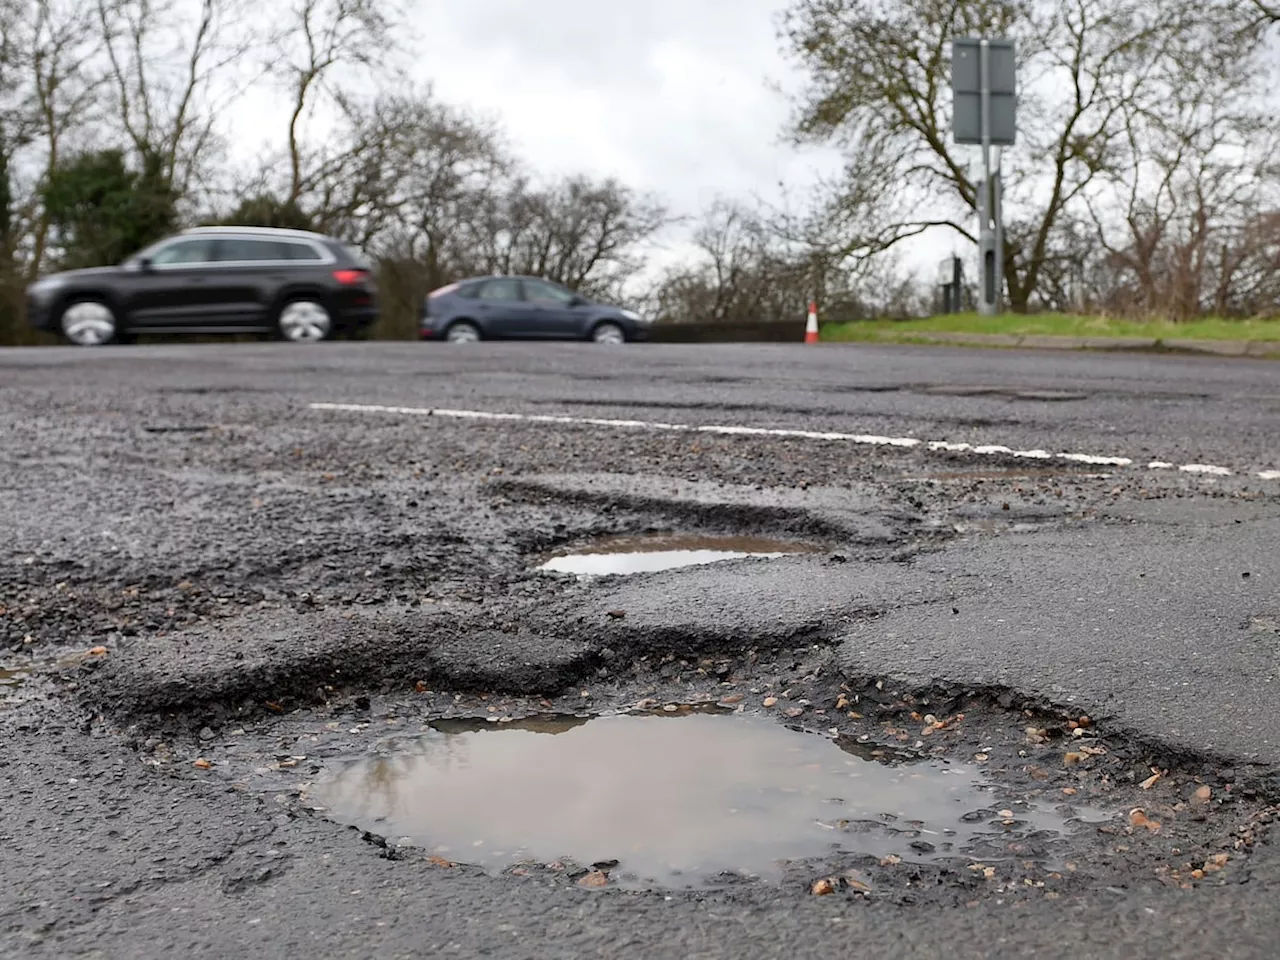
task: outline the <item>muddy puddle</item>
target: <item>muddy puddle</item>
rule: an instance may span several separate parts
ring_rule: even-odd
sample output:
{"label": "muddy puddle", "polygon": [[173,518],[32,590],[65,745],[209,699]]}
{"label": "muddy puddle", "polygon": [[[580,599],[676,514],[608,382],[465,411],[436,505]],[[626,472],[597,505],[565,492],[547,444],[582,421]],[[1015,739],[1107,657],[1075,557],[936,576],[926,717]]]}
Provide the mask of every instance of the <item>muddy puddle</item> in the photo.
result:
{"label": "muddy puddle", "polygon": [[574,574],[588,576],[637,574],[746,558],[774,559],[789,555],[826,552],[824,547],[807,542],[751,537],[688,535],[642,535],[604,538],[561,551],[548,558],[537,569],[544,572]]}
{"label": "muddy puddle", "polygon": [[311,790],[311,797],[334,819],[495,873],[520,862],[543,864],[567,858],[580,865],[605,863],[613,883],[635,888],[704,886],[743,877],[778,878],[786,863],[849,853],[916,861],[979,859],[988,864],[1007,859],[1054,861],[1054,848],[1080,820],[1105,820],[1107,815],[1094,810],[1007,803],[976,768],[934,760],[909,760],[901,752],[803,732],[767,718],[682,711],[664,715],[624,715],[592,719],[548,716],[502,724],[460,720],[439,722],[425,735],[390,745],[380,754],[333,767]]}

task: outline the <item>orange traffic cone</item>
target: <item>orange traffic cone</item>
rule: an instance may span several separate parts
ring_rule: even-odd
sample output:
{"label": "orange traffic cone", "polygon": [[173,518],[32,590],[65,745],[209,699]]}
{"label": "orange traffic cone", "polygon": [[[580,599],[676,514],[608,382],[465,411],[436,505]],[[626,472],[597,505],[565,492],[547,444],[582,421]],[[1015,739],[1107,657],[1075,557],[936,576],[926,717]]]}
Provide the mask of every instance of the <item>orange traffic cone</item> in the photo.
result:
{"label": "orange traffic cone", "polygon": [[816,303],[810,302],[804,342],[807,344],[819,343],[819,330]]}

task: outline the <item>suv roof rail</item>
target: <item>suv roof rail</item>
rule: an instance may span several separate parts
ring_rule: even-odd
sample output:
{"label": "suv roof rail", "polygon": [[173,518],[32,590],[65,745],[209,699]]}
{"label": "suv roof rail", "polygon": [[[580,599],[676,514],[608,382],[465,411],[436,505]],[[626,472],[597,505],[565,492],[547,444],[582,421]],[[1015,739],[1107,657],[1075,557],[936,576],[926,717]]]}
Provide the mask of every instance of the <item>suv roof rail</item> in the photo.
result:
{"label": "suv roof rail", "polygon": [[310,239],[330,239],[326,236],[318,232],[294,229],[253,226],[241,226],[222,225],[218,226],[205,226],[189,228],[180,232],[184,234],[219,233],[259,234],[277,236],[291,236]]}

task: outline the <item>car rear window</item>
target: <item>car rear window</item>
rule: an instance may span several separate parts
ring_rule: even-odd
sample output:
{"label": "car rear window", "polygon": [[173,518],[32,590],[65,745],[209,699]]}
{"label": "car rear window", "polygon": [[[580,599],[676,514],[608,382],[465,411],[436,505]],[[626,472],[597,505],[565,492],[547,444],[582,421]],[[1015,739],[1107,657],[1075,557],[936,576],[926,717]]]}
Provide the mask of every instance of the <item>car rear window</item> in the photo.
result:
{"label": "car rear window", "polygon": [[284,259],[295,261],[320,261],[322,257],[315,247],[310,244],[298,242],[280,242]]}
{"label": "car rear window", "polygon": [[355,266],[362,269],[370,270],[374,267],[371,260],[361,249],[339,241],[331,241],[330,245],[342,258],[347,260]]}

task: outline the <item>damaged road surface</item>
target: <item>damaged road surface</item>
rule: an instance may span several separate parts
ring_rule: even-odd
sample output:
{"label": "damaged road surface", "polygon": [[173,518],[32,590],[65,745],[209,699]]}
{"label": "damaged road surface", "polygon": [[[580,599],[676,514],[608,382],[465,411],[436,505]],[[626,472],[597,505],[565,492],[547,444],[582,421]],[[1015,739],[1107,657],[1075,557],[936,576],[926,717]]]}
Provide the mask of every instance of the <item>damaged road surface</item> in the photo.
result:
{"label": "damaged road surface", "polygon": [[1280,367],[1255,361],[890,348],[648,347],[618,353],[574,345],[405,350],[400,344],[327,344],[306,354],[259,345],[0,351],[0,794],[4,807],[0,955],[18,957],[432,956],[941,957],[1271,957],[1280,916],[1280,861],[1272,825],[1280,798],[1280,449]]}

